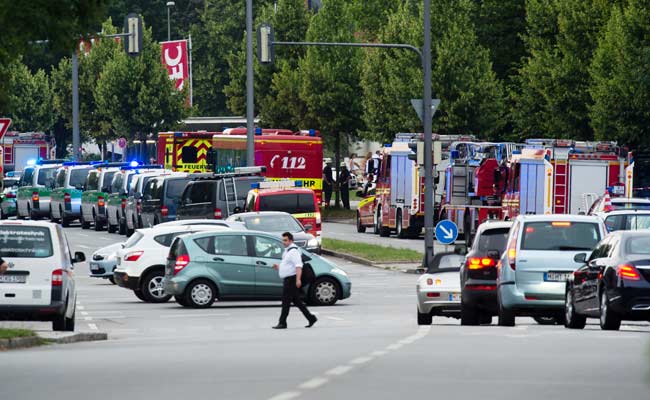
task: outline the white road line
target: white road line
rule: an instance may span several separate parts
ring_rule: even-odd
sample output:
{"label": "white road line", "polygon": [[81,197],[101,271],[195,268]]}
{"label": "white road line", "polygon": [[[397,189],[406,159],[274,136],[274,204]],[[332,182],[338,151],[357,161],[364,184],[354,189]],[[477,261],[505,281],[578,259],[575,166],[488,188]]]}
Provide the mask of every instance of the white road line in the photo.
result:
{"label": "white road line", "polygon": [[91,330],[98,330],[98,329],[97,325],[93,323],[89,323],[88,325]]}
{"label": "white road line", "polygon": [[329,379],[320,377],[316,377],[300,385],[299,384],[299,388],[304,389],[313,389],[317,388],[321,386],[329,381]]}
{"label": "white road line", "polygon": [[91,317],[84,317],[84,320],[87,321],[91,321],[94,319]]}
{"label": "white road line", "polygon": [[86,307],[79,305],[81,304],[77,303],[77,309],[82,310],[86,309],[84,308]]}
{"label": "white road line", "polygon": [[162,315],[158,316],[162,319],[175,318],[182,318],[203,317],[218,317],[229,316],[232,314],[226,313],[208,313],[204,314],[180,314]]}
{"label": "white road line", "polygon": [[387,350],[397,350],[404,346],[402,345],[404,344],[397,343],[393,344],[392,344],[386,347]]}
{"label": "white road line", "polygon": [[90,235],[83,233],[77,233],[78,236],[89,237],[90,237]]}
{"label": "white road line", "polygon": [[337,375],[335,376],[343,375],[350,371],[353,367],[348,365],[344,365],[342,366],[338,366],[334,368],[331,369],[324,374],[328,375]]}
{"label": "white road line", "polygon": [[79,244],[78,246],[77,244],[78,247],[86,249],[93,249],[93,247],[88,246]]}
{"label": "white road line", "polygon": [[284,392],[270,398],[269,400],[290,400],[300,396],[301,392],[293,391],[289,392]]}
{"label": "white road line", "polygon": [[371,353],[370,355],[374,357],[380,357],[386,354],[387,354],[387,352],[382,350],[378,350]]}
{"label": "white road line", "polygon": [[83,312],[82,310],[81,315],[88,315],[88,312],[84,311]]}
{"label": "white road line", "polygon": [[367,356],[365,357],[359,357],[352,360],[349,362],[352,364],[360,365],[368,362],[374,359],[374,357]]}
{"label": "white road line", "polygon": [[331,320],[338,321],[345,321],[345,319],[343,318],[331,316],[329,316],[325,317]]}

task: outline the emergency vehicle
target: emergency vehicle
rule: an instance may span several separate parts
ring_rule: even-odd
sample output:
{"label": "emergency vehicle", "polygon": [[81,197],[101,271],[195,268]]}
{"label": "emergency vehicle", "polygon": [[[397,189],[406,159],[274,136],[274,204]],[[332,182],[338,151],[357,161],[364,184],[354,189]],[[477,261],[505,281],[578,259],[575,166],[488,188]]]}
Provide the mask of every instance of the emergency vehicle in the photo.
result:
{"label": "emergency vehicle", "polygon": [[[287,179],[300,182],[303,188],[311,189],[315,192],[319,203],[322,197],[322,175],[323,145],[319,130],[303,130],[296,132],[284,129],[266,129],[256,128],[255,133],[254,147],[255,151],[255,166],[266,166],[265,177],[269,180]],[[233,168],[246,166],[246,128],[231,128],[213,136],[212,146],[214,153],[214,172],[227,172]]]}
{"label": "emergency vehicle", "polygon": [[38,132],[18,133],[20,132],[7,132],[2,139],[2,153],[3,157],[4,171],[22,171],[28,164],[30,160],[34,161],[44,159],[49,159],[50,151],[50,141],[44,133]]}
{"label": "emergency vehicle", "polygon": [[200,173],[212,171],[212,166],[209,160],[209,152],[212,147],[212,138],[215,132],[160,132],[158,135],[157,158],[159,163],[166,169],[177,172]]}
{"label": "emergency vehicle", "polygon": [[249,192],[246,199],[245,212],[276,211],[287,212],[300,221],[305,228],[305,231],[315,236],[320,246],[322,233],[321,218],[319,206],[319,200],[313,190],[308,188],[304,188],[300,180],[294,181],[287,179],[261,182],[252,184],[253,188]]}

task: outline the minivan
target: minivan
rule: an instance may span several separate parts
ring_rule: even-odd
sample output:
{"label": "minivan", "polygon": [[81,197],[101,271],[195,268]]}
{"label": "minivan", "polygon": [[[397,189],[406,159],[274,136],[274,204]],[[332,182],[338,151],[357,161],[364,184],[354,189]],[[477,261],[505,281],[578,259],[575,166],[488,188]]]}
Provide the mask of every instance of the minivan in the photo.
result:
{"label": "minivan", "polygon": [[151,227],[158,224],[175,220],[178,203],[185,187],[192,179],[192,174],[184,173],[173,173],[175,174],[154,177],[148,181],[143,191],[143,196],[140,216],[142,221],[143,227]]}

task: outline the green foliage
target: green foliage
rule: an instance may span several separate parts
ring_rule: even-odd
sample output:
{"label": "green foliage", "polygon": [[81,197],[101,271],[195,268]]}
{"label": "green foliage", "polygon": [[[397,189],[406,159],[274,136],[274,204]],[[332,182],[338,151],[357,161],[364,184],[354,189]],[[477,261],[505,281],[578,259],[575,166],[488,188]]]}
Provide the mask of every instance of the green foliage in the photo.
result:
{"label": "green foliage", "polygon": [[7,115],[13,120],[11,129],[19,131],[49,131],[53,125],[55,120],[55,115],[53,111],[52,97],[52,91],[48,77],[43,70],[39,70],[35,73],[31,73],[25,64],[19,59],[9,65],[8,97],[11,107]]}
{"label": "green foliage", "polygon": [[614,7],[602,38],[595,53],[591,70],[593,82],[590,92],[593,98],[593,104],[590,109],[590,115],[597,138],[603,140],[616,140],[633,148],[650,148],[650,82],[647,76],[647,72],[650,65],[650,55],[647,50],[650,46],[650,8],[647,0],[629,0],[624,10]]}
{"label": "green foliage", "polygon": [[350,10],[353,19],[356,25],[357,34],[362,41],[372,41],[376,40],[383,27],[387,22],[390,15],[396,11],[401,1],[391,0],[375,0],[371,1],[363,0],[352,0],[350,6]]}

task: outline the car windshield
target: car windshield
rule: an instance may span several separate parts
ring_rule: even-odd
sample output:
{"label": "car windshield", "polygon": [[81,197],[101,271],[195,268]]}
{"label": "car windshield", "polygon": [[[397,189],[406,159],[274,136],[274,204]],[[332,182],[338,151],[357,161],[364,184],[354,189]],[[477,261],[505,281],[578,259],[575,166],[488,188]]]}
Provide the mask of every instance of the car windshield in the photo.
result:
{"label": "car windshield", "polygon": [[66,169],[60,169],[57,174],[56,177],[56,186],[58,187],[62,187],[65,185]]}
{"label": "car windshield", "polygon": [[106,192],[110,191],[112,180],[117,171],[106,171],[104,175],[101,191]]}
{"label": "car windshield", "polygon": [[40,168],[38,172],[37,184],[44,186],[52,184],[50,183],[55,179],[56,171],[57,173],[57,168]]}
{"label": "car windshield", "polygon": [[501,253],[506,246],[506,245],[509,232],[509,228],[500,228],[496,229],[488,229],[483,232],[480,236],[478,242],[478,251],[485,253],[491,250],[497,250]]}
{"label": "car windshield", "polygon": [[426,271],[429,273],[447,272],[451,272],[460,271],[460,266],[464,260],[464,256],[458,254],[452,253],[441,253],[434,256],[433,263],[433,267],[431,267]]}
{"label": "car windshield", "polygon": [[53,256],[53,248],[49,228],[32,226],[19,226],[5,225],[0,227],[0,253],[3,257],[14,258],[46,258]]}
{"label": "car windshield", "polygon": [[644,255],[650,255],[650,236],[642,236],[640,237],[634,237],[628,238],[627,243],[625,249],[625,254]]}
{"label": "car windshield", "polygon": [[283,215],[278,214],[274,215],[270,215],[262,216],[262,215],[246,217],[242,218],[242,219],[247,229],[268,232],[302,232],[303,230],[302,226],[290,215]]}
{"label": "car windshield", "polygon": [[85,190],[97,190],[98,188],[99,176],[99,171],[93,171],[88,174],[86,184]]}
{"label": "car windshield", "polygon": [[129,248],[135,245],[141,240],[144,235],[141,232],[137,231],[124,243],[124,248]]}
{"label": "car windshield", "polygon": [[521,250],[559,251],[589,250],[593,249],[600,239],[600,233],[597,224],[586,222],[552,221],[541,221],[539,222],[525,222]]}
{"label": "car windshield", "polygon": [[612,209],[615,210],[631,209],[644,210],[650,210],[650,203],[644,202],[613,202],[612,205]]}
{"label": "car windshield", "polygon": [[31,186],[34,172],[34,168],[30,167],[25,169],[21,177],[21,186]]}
{"label": "car windshield", "polygon": [[13,187],[17,185],[19,181],[19,179],[15,178],[7,178],[3,179],[3,187],[5,188],[9,188]]}
{"label": "car windshield", "polygon": [[286,194],[266,194],[260,196],[259,205],[259,211],[282,211],[290,214],[307,213],[316,212],[314,199],[312,193],[288,193]]}
{"label": "car windshield", "polygon": [[78,189],[82,188],[86,178],[91,170],[90,167],[86,169],[73,169],[70,173],[69,186],[71,186]]}

